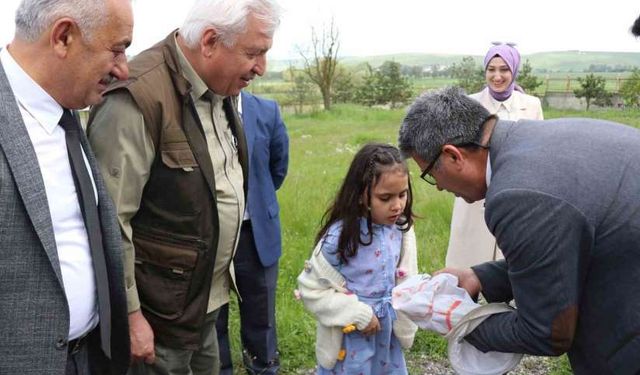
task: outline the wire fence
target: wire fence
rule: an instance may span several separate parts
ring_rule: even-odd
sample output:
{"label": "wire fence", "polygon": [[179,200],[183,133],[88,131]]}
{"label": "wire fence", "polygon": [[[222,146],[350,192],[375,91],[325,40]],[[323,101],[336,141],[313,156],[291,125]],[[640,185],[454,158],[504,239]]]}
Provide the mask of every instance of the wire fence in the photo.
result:
{"label": "wire fence", "polygon": [[[322,98],[317,87],[313,86],[308,93],[301,106],[298,100],[293,96],[293,84],[282,80],[259,80],[247,89],[252,93],[275,100],[279,103],[284,112],[305,112],[321,109],[323,105]],[[560,77],[556,74],[552,76],[537,76],[543,83],[533,91],[528,93],[537,96],[543,100],[548,99],[548,104],[560,108],[578,108],[585,105],[573,95],[574,90],[581,88],[578,78],[583,77],[587,74],[568,74],[564,77]],[[456,84],[457,79],[446,77],[412,79],[414,95],[417,95],[421,92]],[[613,106],[621,106],[619,95],[620,90],[626,81],[629,80],[628,75],[622,76],[605,75],[605,89],[612,94],[614,101]],[[564,99],[558,102],[559,97]]]}

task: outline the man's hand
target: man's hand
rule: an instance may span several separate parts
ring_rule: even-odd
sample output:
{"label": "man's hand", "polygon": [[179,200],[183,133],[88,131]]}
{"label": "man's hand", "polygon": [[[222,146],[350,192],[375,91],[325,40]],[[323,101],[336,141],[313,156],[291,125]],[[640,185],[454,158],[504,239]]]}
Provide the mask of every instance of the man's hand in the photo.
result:
{"label": "man's hand", "polygon": [[144,361],[145,363],[150,364],[154,363],[155,359],[154,336],[152,328],[142,314],[141,309],[128,314],[131,348],[132,362]]}
{"label": "man's hand", "polygon": [[376,334],[380,329],[380,324],[375,314],[372,317],[371,321],[369,323],[361,332],[363,335],[368,336]]}
{"label": "man's hand", "polygon": [[466,290],[472,298],[477,298],[478,294],[481,292],[482,288],[480,281],[473,270],[471,268],[463,269],[459,269],[448,267],[435,272],[433,275],[437,275],[441,273],[448,273],[453,275],[458,278],[458,286]]}

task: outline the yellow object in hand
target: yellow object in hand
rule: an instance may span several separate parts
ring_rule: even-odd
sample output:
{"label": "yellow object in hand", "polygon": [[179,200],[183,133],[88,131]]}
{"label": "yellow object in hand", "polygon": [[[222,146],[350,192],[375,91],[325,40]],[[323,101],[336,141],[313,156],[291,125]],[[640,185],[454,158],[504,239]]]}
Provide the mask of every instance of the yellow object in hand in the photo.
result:
{"label": "yellow object in hand", "polygon": [[345,334],[347,334],[352,332],[356,330],[356,326],[354,324],[350,324],[348,325],[343,327],[342,332]]}
{"label": "yellow object in hand", "polygon": [[341,349],[338,354],[338,361],[343,361],[346,356],[346,351],[345,349]]}

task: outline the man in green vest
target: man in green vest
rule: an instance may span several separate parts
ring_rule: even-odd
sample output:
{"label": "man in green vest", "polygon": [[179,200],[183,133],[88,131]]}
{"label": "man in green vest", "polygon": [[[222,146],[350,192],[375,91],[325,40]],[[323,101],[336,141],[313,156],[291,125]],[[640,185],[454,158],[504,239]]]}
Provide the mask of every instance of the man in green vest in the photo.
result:
{"label": "man in green vest", "polygon": [[123,239],[132,356],[134,360],[131,374],[216,374],[220,368],[215,326],[219,308],[229,301],[230,265],[237,244],[244,211],[247,183],[247,152],[245,139],[234,98],[257,76],[263,75],[266,69],[266,55],[279,22],[280,8],[271,0],[196,0],[182,27],[173,31],[162,41],[136,56],[130,63],[129,80],[111,85],[105,94],[105,101],[91,110],[88,133],[101,167],[107,187],[116,205]]}

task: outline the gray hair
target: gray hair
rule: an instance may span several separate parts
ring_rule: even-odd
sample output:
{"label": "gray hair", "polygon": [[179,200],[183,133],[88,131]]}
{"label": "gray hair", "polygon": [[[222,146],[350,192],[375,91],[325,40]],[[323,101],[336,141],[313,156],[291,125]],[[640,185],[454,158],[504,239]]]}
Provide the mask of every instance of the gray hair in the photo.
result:
{"label": "gray hair", "polygon": [[33,42],[37,40],[47,28],[57,20],[63,17],[69,17],[74,20],[85,38],[91,40],[94,31],[105,23],[107,18],[106,9],[106,0],[23,0],[17,9],[15,18],[16,30],[16,36],[29,42]]}
{"label": "gray hair", "polygon": [[399,131],[399,147],[405,158],[413,153],[417,154],[422,160],[429,162],[435,158],[444,144],[456,144],[460,145],[479,141],[481,136],[481,128],[490,115],[488,111],[478,102],[468,97],[461,88],[446,87],[442,89],[424,93],[417,98],[408,110]]}
{"label": "gray hair", "polygon": [[640,15],[635,21],[631,28],[631,31],[633,35],[637,37],[640,36]]}
{"label": "gray hair", "polygon": [[281,7],[273,0],[196,0],[180,29],[180,34],[188,47],[195,48],[198,44],[206,28],[211,27],[215,28],[223,44],[228,47],[233,47],[237,36],[246,31],[248,17],[250,14],[266,24],[268,36],[273,35],[280,22]]}

